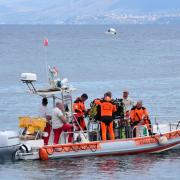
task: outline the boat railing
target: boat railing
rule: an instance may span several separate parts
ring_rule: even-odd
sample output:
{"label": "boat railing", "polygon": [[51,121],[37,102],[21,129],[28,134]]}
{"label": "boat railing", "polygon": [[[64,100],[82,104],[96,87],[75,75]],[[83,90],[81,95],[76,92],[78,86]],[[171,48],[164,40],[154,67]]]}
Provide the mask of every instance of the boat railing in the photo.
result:
{"label": "boat railing", "polygon": [[180,130],[180,121],[176,122],[174,122],[160,123],[160,124],[156,122],[153,126],[153,129],[154,133],[158,134],[162,134],[178,130]]}
{"label": "boat railing", "polygon": [[179,121],[175,123],[173,122],[169,122],[169,124],[170,132],[175,130],[179,130],[180,128],[180,121]]}
{"label": "boat railing", "polygon": [[[88,121],[87,126],[87,130],[83,130],[80,125],[77,119],[74,115],[73,113],[73,117],[74,121],[72,119],[73,128],[73,132],[63,132],[62,134],[64,143],[66,144],[67,142],[67,138],[69,134],[73,134],[73,139],[74,143],[76,142],[99,141],[101,140],[100,129],[100,125],[99,121],[92,121],[94,120]],[[75,123],[76,123],[79,129],[78,131],[76,128],[76,127]]]}
{"label": "boat railing", "polygon": [[[99,131],[93,131],[93,132],[89,130],[85,130],[87,131],[82,131],[84,132],[80,131],[66,132],[64,132],[62,133],[63,139],[64,142],[62,142],[66,144],[68,143],[67,139],[68,135],[73,134],[73,143],[88,142],[93,141],[97,141],[101,140],[100,138]],[[92,136],[91,132],[92,133],[96,134],[96,136],[94,136],[93,140],[91,136]]]}
{"label": "boat railing", "polygon": [[148,130],[147,125],[136,125],[138,126],[134,126],[132,129],[132,136],[135,137],[140,137],[149,136],[149,134]]}
{"label": "boat railing", "polygon": [[[76,117],[74,113],[72,117],[73,117],[72,123],[73,123],[74,131],[73,132],[78,132],[77,130],[75,130],[77,128],[75,127],[76,125],[75,124],[77,124],[77,125],[81,133],[84,137],[86,139],[86,137],[85,134],[84,134],[86,131],[84,131],[79,123],[78,119]],[[88,123],[88,129],[89,129],[89,123]],[[99,124],[99,121],[98,124]],[[89,121],[90,122],[90,121]],[[98,129],[99,130],[99,129]],[[74,134],[73,135],[74,135]]]}
{"label": "boat railing", "polygon": [[[73,134],[73,142],[76,143],[86,142],[97,141],[101,141],[101,139],[100,130],[87,130],[85,131],[79,131],[67,132],[63,132],[62,137],[63,135],[63,140],[65,144],[68,143],[67,138],[69,134]],[[146,125],[139,125],[141,126],[136,126],[131,129],[132,133],[131,132],[132,136],[133,137],[126,137],[122,138],[119,136],[120,137],[115,139],[126,139],[134,137],[142,137],[149,136],[149,134],[148,129]]]}
{"label": "boat railing", "polygon": [[[63,132],[62,137],[63,135],[63,140],[66,145],[67,142],[67,138],[69,134],[73,134],[73,137],[74,143],[79,142],[99,141],[101,141],[100,127],[99,122],[92,122],[90,123],[88,123],[88,130],[84,131],[79,131],[67,132]],[[124,127],[119,128],[118,136],[115,135],[116,138],[114,139],[126,139],[136,137],[143,137],[148,136],[150,135],[148,130],[147,125],[137,125],[139,126],[134,126],[132,129],[131,126],[128,130]],[[122,136],[121,131],[124,131],[124,136]],[[92,127],[92,125],[93,123],[95,124],[95,128]],[[114,132],[115,134],[115,130],[114,128]],[[128,135],[131,134],[130,136]]]}

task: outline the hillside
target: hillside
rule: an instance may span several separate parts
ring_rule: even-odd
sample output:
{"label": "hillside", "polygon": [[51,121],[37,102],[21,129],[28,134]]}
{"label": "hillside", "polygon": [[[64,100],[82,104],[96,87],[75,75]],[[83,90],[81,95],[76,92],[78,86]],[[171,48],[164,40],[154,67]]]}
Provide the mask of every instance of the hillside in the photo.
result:
{"label": "hillside", "polygon": [[[180,0],[98,0],[87,0],[89,1],[81,0],[36,0],[38,1],[30,0],[0,0],[0,23],[3,24],[100,24],[113,23],[117,24],[126,23],[167,23],[174,22],[174,17],[178,23],[179,22],[180,10]],[[163,19],[163,21],[160,20]]]}

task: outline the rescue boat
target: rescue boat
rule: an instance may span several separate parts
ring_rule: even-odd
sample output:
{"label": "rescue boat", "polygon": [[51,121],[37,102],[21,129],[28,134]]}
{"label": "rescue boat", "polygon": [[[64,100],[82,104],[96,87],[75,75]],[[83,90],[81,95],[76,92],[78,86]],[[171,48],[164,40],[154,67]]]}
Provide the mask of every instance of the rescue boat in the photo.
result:
{"label": "rescue boat", "polygon": [[[0,142],[0,149],[15,145],[15,148],[11,151],[13,159],[18,160],[25,160],[34,159],[45,160],[59,158],[70,158],[77,157],[96,156],[119,155],[128,155],[148,153],[157,153],[172,149],[179,148],[180,146],[180,122],[161,124],[156,123],[156,124],[152,126],[152,135],[149,135],[146,125],[141,125],[131,130],[131,134],[136,130],[136,137],[132,137],[131,135],[126,136],[122,136],[122,131],[125,131],[120,126],[114,127],[116,139],[103,141],[101,139],[99,121],[89,120],[87,124],[87,131],[73,131],[73,143],[68,143],[67,139],[68,135],[68,132],[62,132],[59,144],[54,145],[52,140],[53,138],[53,132],[51,132],[49,143],[48,145],[44,145],[43,137],[47,137],[47,133],[44,131],[46,124],[46,119],[39,117],[21,116],[19,119],[19,126],[20,130],[18,136],[16,132],[11,138],[10,134],[5,136],[0,133],[0,138],[5,140]],[[46,89],[36,89],[34,83],[36,82],[37,78],[36,74],[30,73],[21,73],[21,81],[27,85],[30,94],[53,99],[53,106],[58,98],[64,103],[64,105],[68,106],[69,112],[65,112],[70,123],[74,119],[74,115],[72,111],[72,92],[76,89],[70,85],[67,79],[60,80],[52,75],[50,79],[50,88]],[[115,119],[114,121],[119,121],[119,119]],[[13,143],[10,142],[14,139]]]}
{"label": "rescue boat", "polygon": [[[33,139],[31,140],[26,138],[21,141],[23,147],[19,148],[14,154],[14,158],[24,160],[33,159],[48,160],[48,159],[63,158],[82,157],[89,156],[96,156],[119,155],[129,155],[149,153],[157,153],[165,151],[171,149],[180,148],[180,130],[179,123],[168,123],[170,124],[154,125],[153,128],[154,135],[148,136],[150,135],[144,136],[142,131],[139,133],[139,137],[122,139],[110,140],[104,141],[98,140],[98,135],[96,140],[90,140],[91,133],[97,133],[97,129],[90,129],[86,132],[74,132],[74,143],[67,143],[67,133],[62,134],[61,143],[56,145],[50,144],[45,146],[42,139]],[[80,142],[75,141],[78,135],[82,136]],[[156,130],[160,128],[165,131],[161,134]]]}
{"label": "rescue boat", "polygon": [[[68,143],[67,138],[68,132],[62,133],[61,138],[59,144],[54,145],[52,142],[53,137],[53,133],[51,133],[49,145],[44,145],[43,137],[47,134],[43,132],[46,124],[46,120],[40,117],[35,117],[23,116],[19,118],[19,127],[23,130],[20,132],[24,132],[24,129],[30,133],[21,133],[19,137],[21,145],[13,154],[14,159],[19,160],[36,159],[45,160],[59,158],[69,158],[76,157],[95,156],[118,155],[127,155],[147,153],[157,153],[165,151],[171,149],[180,148],[180,121],[176,123],[156,124],[152,126],[153,135],[149,135],[146,125],[141,125],[132,130],[131,135],[134,130],[136,131],[136,137],[123,137],[120,135],[121,127],[116,127],[115,132],[116,136],[116,140],[110,140],[102,141],[101,139],[99,123],[98,121],[90,120],[87,126],[88,127],[87,131],[74,131],[73,133],[74,143]],[[29,73],[23,73],[21,76],[21,81],[27,85],[31,94],[33,94],[44,97],[48,97],[53,99],[54,106],[56,99],[61,99],[63,102],[71,111],[67,113],[67,116],[71,122],[73,117],[72,108],[72,92],[76,89],[70,86],[67,79],[60,81],[57,79],[51,79],[51,88],[47,89],[39,90],[36,89],[33,83],[36,81],[36,75]]]}

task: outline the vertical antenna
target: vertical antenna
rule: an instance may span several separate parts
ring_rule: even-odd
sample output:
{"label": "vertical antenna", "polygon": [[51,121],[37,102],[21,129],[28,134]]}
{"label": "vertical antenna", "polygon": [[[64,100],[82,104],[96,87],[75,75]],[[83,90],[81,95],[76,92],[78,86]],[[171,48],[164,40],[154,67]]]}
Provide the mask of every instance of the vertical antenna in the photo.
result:
{"label": "vertical antenna", "polygon": [[45,38],[44,41],[45,57],[45,61],[46,71],[46,77],[49,84],[48,70],[48,66],[47,62],[48,60],[48,47],[49,43],[47,38]]}

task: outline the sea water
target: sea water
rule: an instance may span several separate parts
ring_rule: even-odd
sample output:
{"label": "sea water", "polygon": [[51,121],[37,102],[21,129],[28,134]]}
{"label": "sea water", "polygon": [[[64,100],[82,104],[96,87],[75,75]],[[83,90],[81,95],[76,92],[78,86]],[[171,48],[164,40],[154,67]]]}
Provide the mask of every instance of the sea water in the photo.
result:
{"label": "sea water", "polygon": [[[117,35],[109,35],[104,33],[109,26],[39,26],[32,26],[0,25],[0,130],[18,130],[18,117],[24,115],[36,115],[42,98],[27,93],[25,85],[20,82],[19,78],[21,73],[26,72],[37,73],[38,80],[35,87],[42,88],[48,86],[46,65],[55,66],[59,69],[59,74],[60,78],[67,77],[72,85],[78,89],[73,95],[74,99],[82,93],[87,93],[89,98],[86,104],[87,108],[93,98],[102,97],[105,91],[112,91],[114,98],[121,97],[123,89],[128,89],[131,97],[134,101],[141,99],[147,108],[153,124],[156,118],[157,123],[180,121],[180,26],[176,25],[129,25],[113,26],[117,31]],[[180,151],[168,151],[164,153],[156,154],[131,156],[101,157],[94,157],[58,160],[51,160],[46,162],[40,161],[23,161],[13,162],[4,158],[0,158],[0,179],[109,179],[179,179],[180,171]],[[47,37],[49,41],[49,46],[44,48],[43,41]]]}

